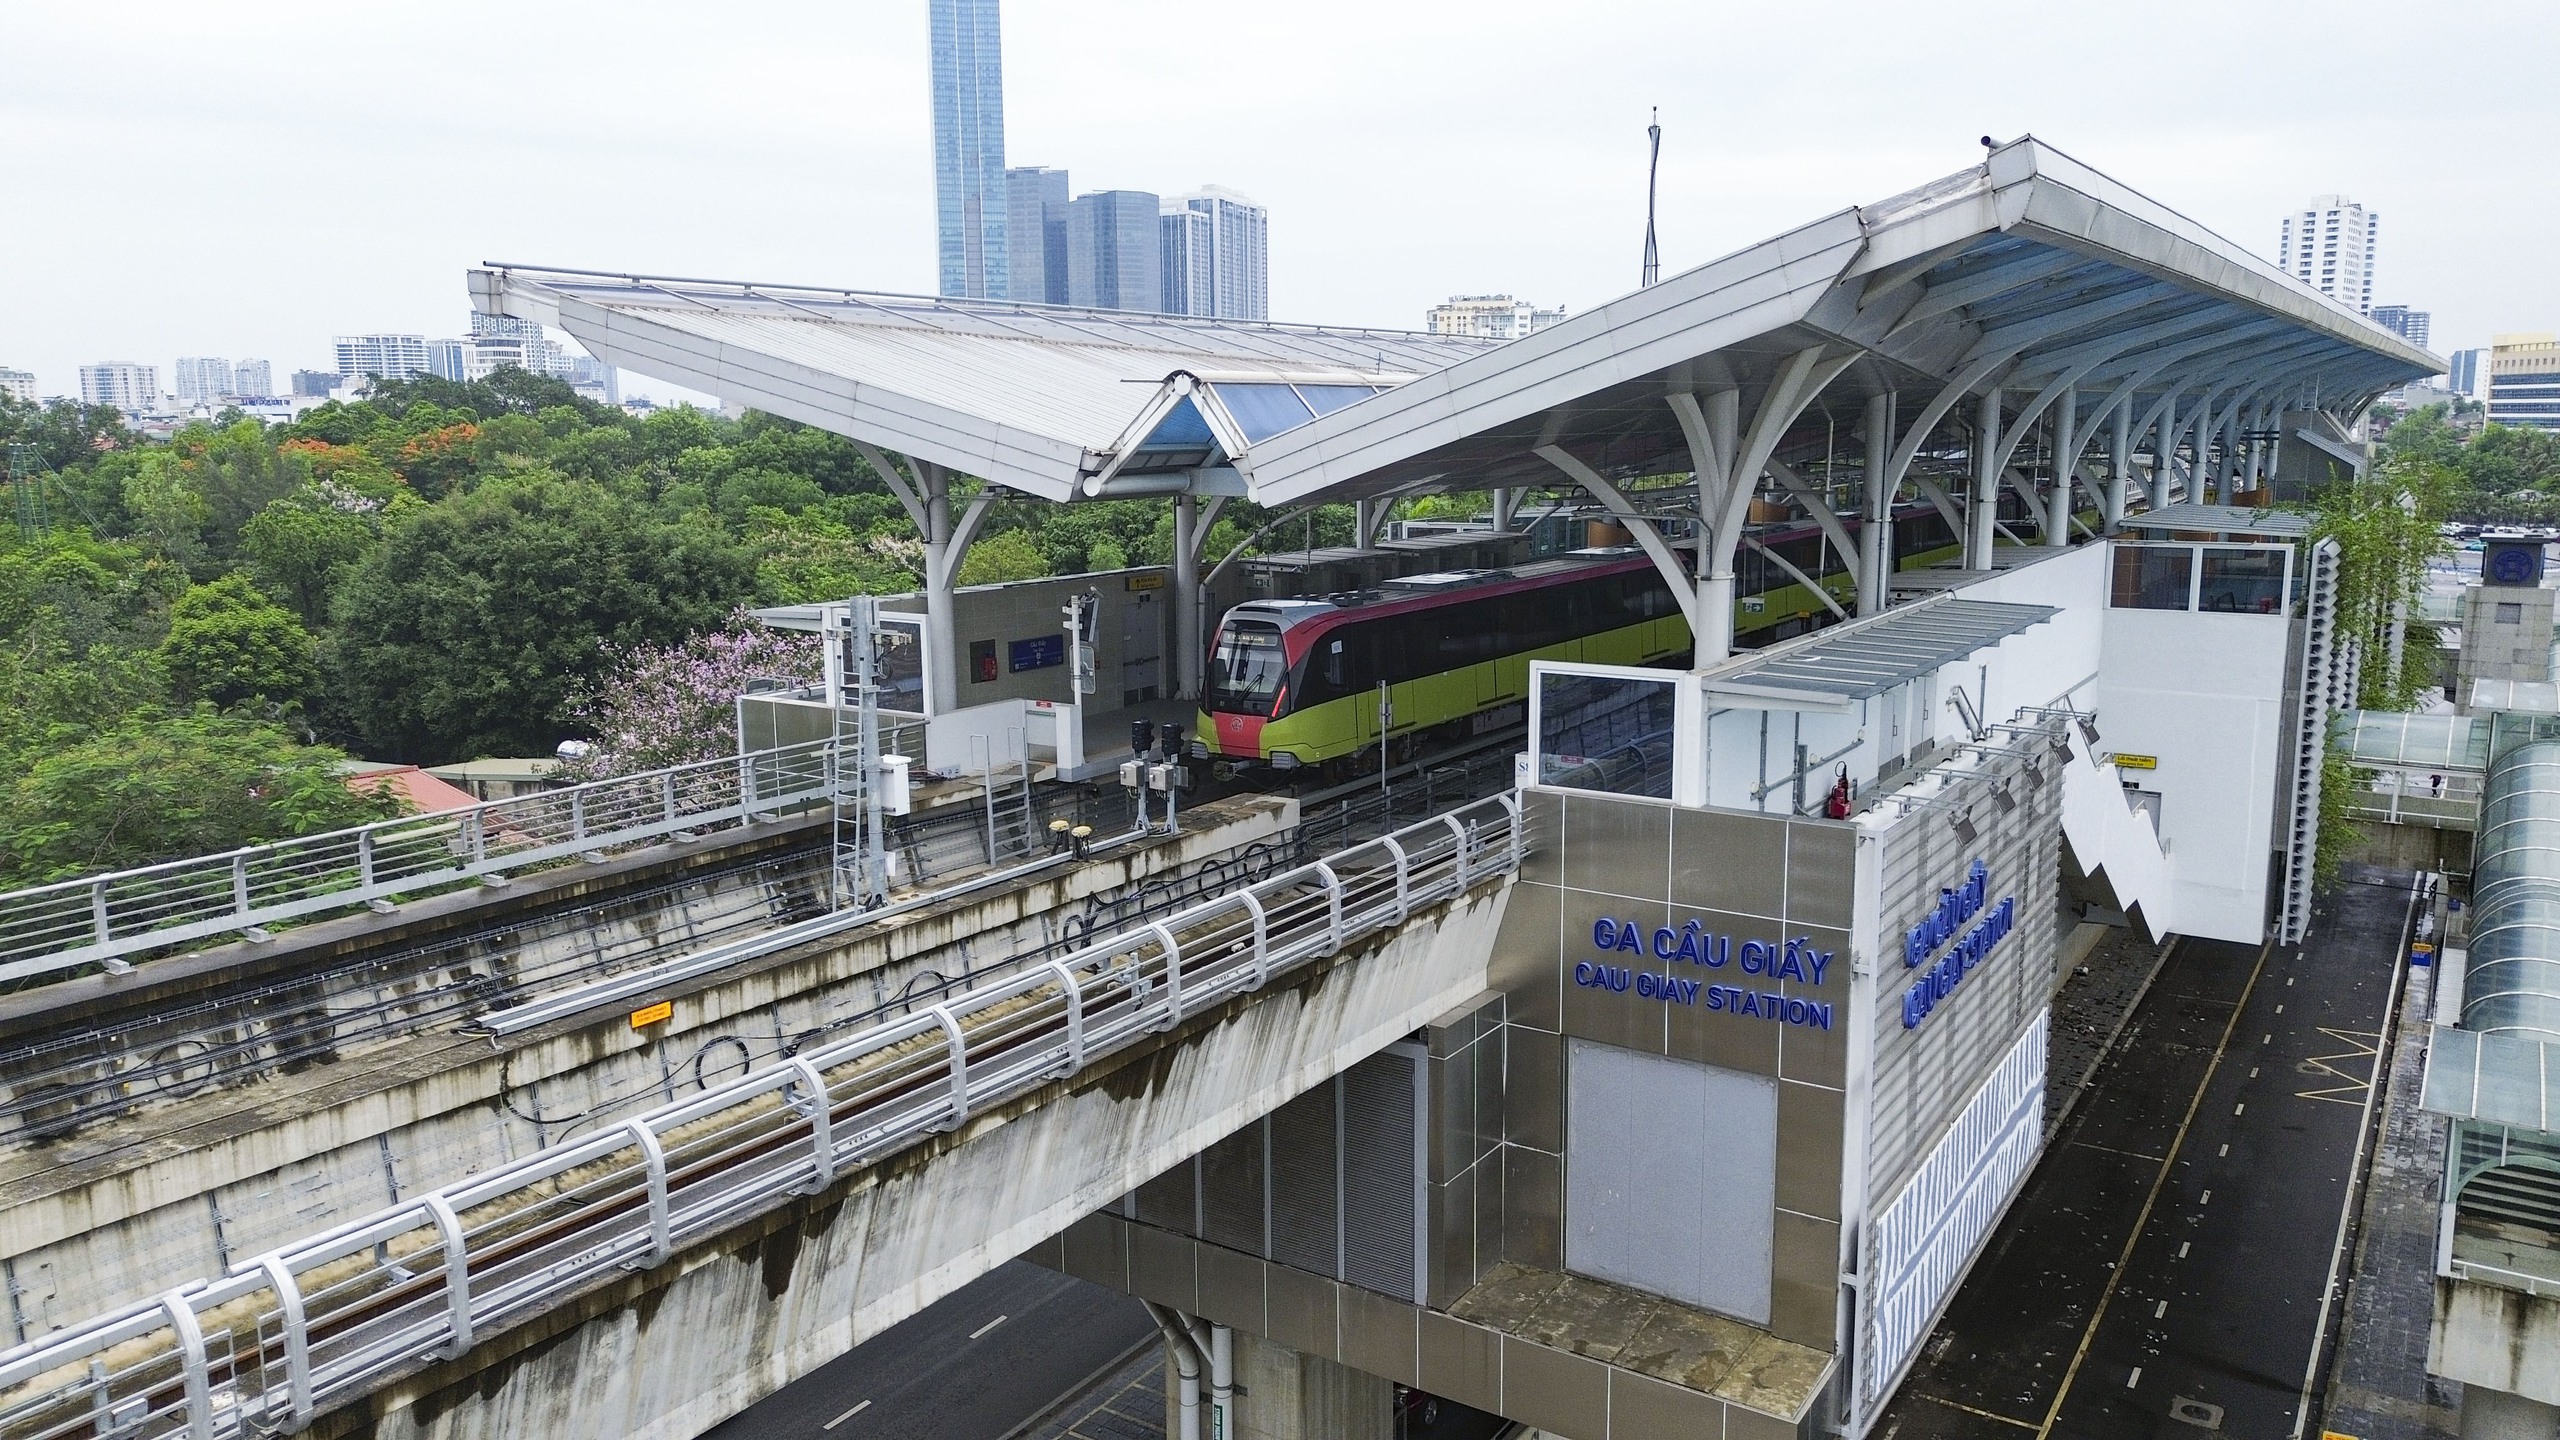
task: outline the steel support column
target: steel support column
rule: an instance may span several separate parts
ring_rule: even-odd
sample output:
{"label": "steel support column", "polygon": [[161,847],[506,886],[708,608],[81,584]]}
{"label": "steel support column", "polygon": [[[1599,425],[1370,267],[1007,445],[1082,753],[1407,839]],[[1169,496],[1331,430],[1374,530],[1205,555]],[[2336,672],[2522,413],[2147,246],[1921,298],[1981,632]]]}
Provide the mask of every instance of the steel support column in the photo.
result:
{"label": "steel support column", "polygon": [[1896,419],[1897,392],[1883,391],[1869,398],[1863,421],[1865,456],[1864,472],[1865,492],[1858,567],[1858,614],[1864,616],[1880,613],[1885,607],[1894,563],[1891,514],[1894,487],[1888,480]]}
{"label": "steel support column", "polygon": [[2002,477],[1999,468],[2002,415],[2002,391],[1997,385],[1985,391],[1979,403],[1974,439],[1975,472],[1968,497],[1967,520],[1962,566],[1971,570],[1989,569],[1993,546],[1994,527]]}
{"label": "steel support column", "polygon": [[2046,545],[2066,545],[2070,543],[2073,475],[2081,440],[2077,430],[2077,389],[2067,386],[2062,392],[2052,413],[2052,469],[2054,486],[2043,521],[2043,538]]}
{"label": "steel support column", "polygon": [[2120,531],[2126,508],[2132,436],[2132,400],[2130,396],[2113,408],[2110,443],[2109,467],[2102,510],[2102,533],[2111,536]]}
{"label": "steel support column", "polygon": [[1203,652],[1199,545],[1206,528],[1201,522],[1196,496],[1187,493],[1174,496],[1173,535],[1173,598],[1176,649],[1175,698],[1196,698],[1199,693]]}
{"label": "steel support column", "polygon": [[1356,549],[1365,552],[1375,549],[1375,536],[1393,502],[1392,497],[1378,497],[1373,499],[1360,499],[1355,502],[1355,528],[1354,545]]}

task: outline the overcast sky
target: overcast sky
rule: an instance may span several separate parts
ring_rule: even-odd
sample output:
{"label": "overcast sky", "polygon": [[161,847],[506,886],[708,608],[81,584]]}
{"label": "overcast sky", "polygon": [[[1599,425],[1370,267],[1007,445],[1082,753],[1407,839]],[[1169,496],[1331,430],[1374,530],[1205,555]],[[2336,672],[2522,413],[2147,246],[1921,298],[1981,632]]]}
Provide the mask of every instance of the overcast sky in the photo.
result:
{"label": "overcast sky", "polygon": [[[2346,191],[2382,214],[2378,300],[2433,310],[2439,354],[2506,330],[2560,330],[2560,164],[2560,8],[2542,0],[2399,3],[1699,3],[1695,0],[1300,0],[1252,7],[1151,0],[1007,0],[1004,19],[1009,163],[1068,167],[1076,189],[1234,187],[1270,207],[1273,318],[1419,327],[1425,307],[1450,293],[1502,291],[1580,311],[1632,287],[1639,271],[1647,107],[1660,105],[1665,133],[1660,234],[1666,273],[1977,162],[1977,136],[2033,133],[2264,255],[2282,216],[2317,192]],[[172,359],[201,353],[326,369],[332,334],[376,330],[453,334],[465,327],[464,268],[484,259],[923,292],[935,285],[924,0],[340,3],[262,6],[14,0],[0,29],[0,365],[35,370],[45,394],[73,390],[81,362]]]}

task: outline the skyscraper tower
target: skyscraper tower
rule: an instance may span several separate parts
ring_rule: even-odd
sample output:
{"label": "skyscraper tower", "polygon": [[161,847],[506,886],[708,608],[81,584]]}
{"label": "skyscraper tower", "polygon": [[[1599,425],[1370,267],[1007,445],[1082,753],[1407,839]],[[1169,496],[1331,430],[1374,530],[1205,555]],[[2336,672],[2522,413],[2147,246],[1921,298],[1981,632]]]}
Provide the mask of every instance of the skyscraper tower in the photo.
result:
{"label": "skyscraper tower", "polygon": [[2372,308],[2374,275],[2378,256],[2378,215],[2348,196],[2333,194],[2315,196],[2308,207],[2283,219],[2280,243],[2279,263],[2300,282],[2361,313]]}
{"label": "skyscraper tower", "polygon": [[940,294],[1003,299],[1009,295],[1008,196],[1005,164],[999,0],[929,0],[933,123]]}

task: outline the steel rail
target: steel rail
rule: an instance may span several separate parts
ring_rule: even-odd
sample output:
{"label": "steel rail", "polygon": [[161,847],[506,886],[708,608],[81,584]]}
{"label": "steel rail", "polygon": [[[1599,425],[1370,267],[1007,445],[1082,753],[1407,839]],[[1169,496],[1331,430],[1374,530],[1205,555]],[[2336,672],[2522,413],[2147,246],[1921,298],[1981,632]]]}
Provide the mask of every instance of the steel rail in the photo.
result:
{"label": "steel rail", "polygon": [[684,1248],[1122,1050],[1498,874],[1516,871],[1525,847],[1518,800],[1509,794],[1469,805],[1204,901],[695,1096],[234,1265],[231,1270],[0,1354],[0,1440],[41,1440],[112,1433],[231,1436],[294,1430],[314,1416],[630,1269],[648,1269]]}

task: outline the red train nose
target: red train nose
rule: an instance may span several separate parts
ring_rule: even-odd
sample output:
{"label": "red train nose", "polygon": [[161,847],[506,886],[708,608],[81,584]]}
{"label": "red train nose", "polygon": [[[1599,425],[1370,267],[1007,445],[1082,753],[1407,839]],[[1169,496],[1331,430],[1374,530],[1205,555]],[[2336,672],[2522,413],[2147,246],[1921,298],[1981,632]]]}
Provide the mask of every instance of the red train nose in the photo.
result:
{"label": "red train nose", "polygon": [[1215,715],[1217,749],[1221,754],[1232,757],[1261,757],[1261,731],[1266,722],[1263,718],[1249,715],[1219,713]]}

